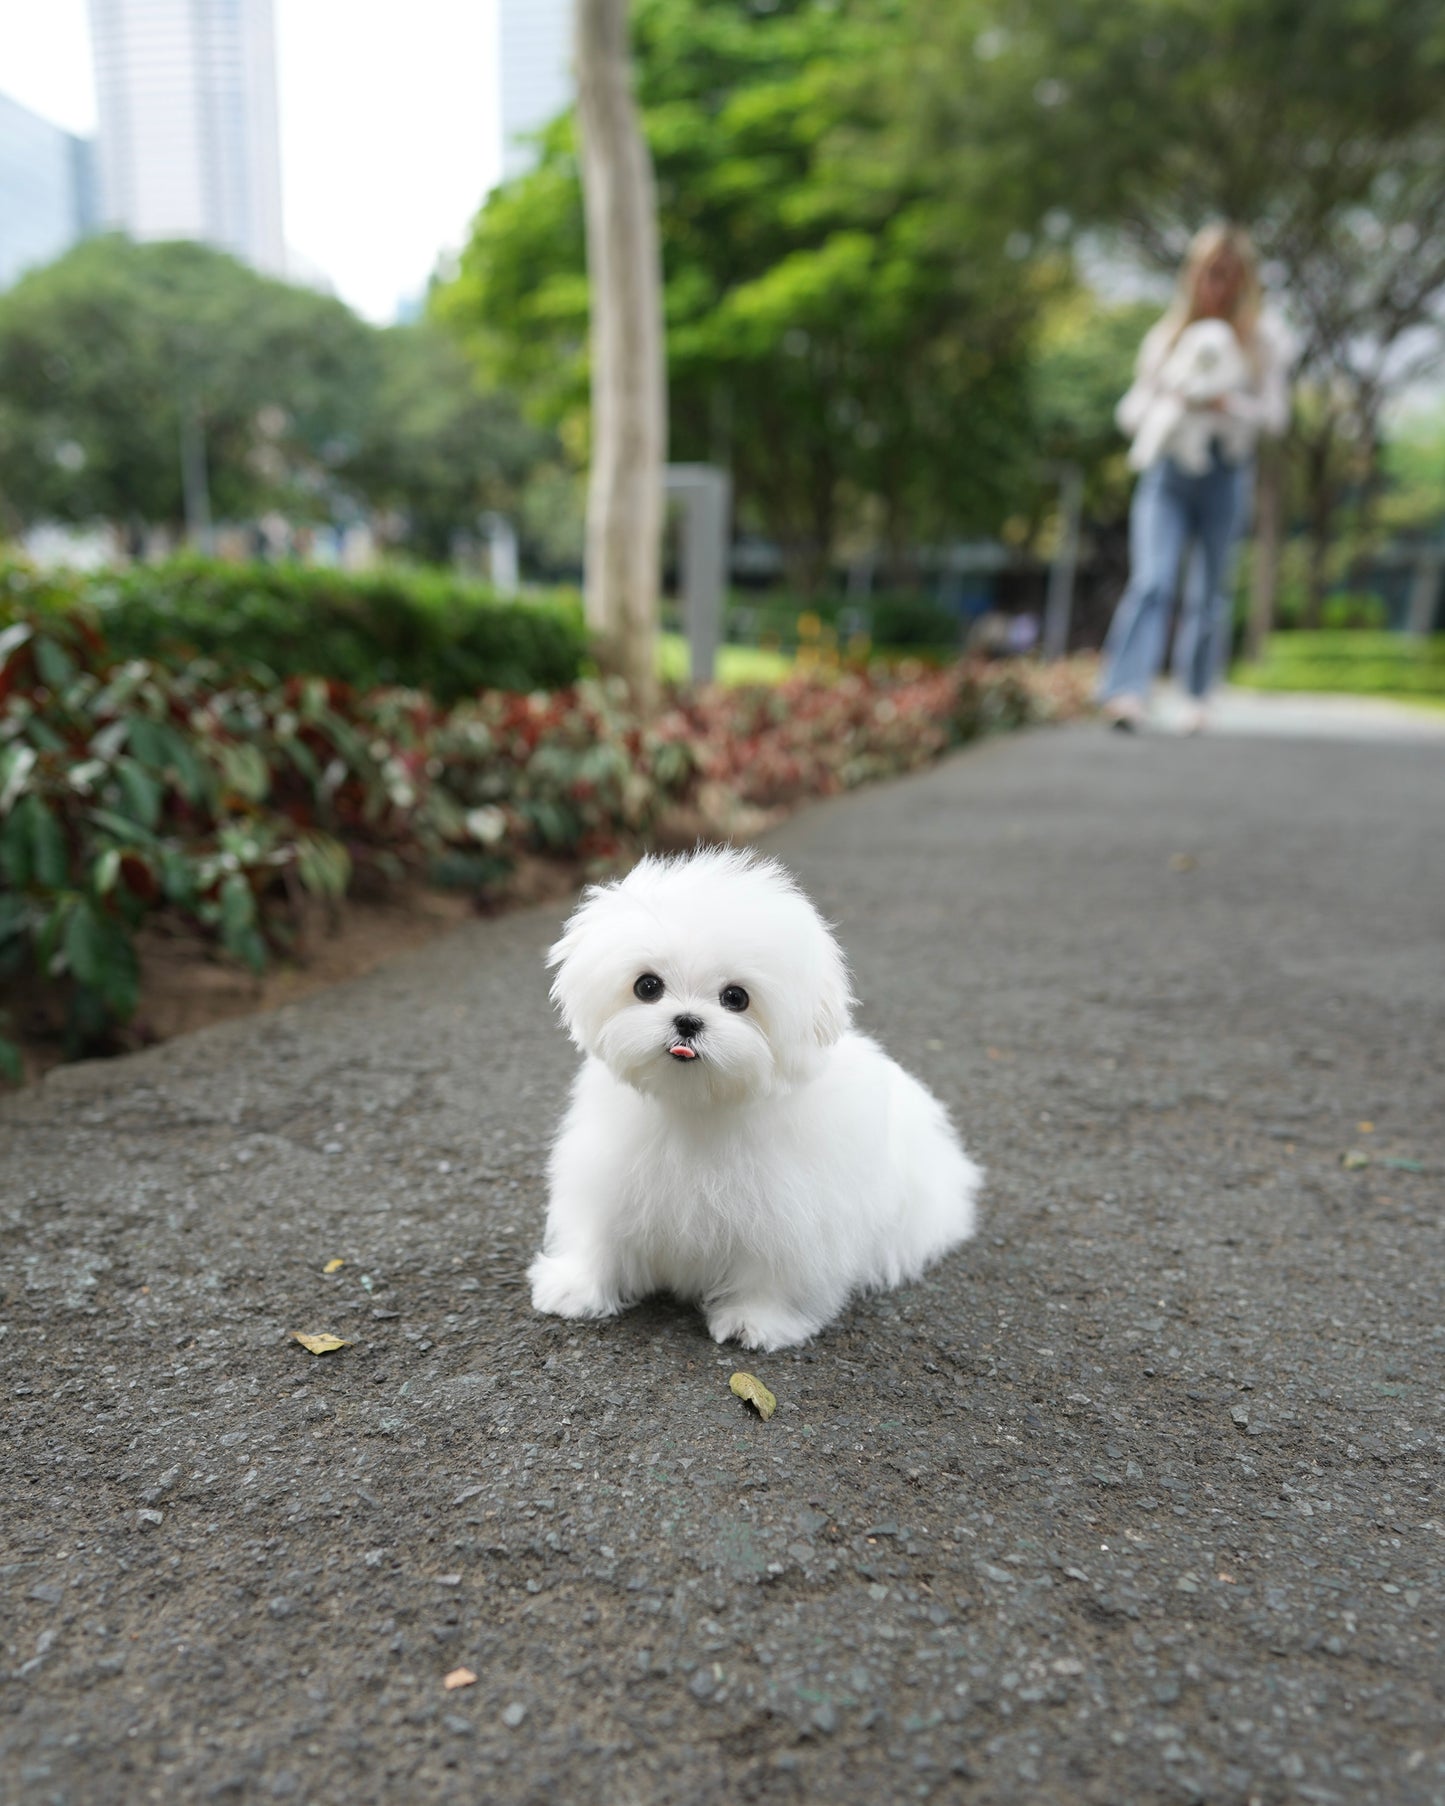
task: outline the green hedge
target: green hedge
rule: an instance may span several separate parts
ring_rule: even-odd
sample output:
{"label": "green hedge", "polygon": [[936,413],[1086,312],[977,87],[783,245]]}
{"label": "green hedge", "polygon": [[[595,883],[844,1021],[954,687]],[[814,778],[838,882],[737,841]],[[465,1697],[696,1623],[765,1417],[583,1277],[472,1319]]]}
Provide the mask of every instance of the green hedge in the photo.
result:
{"label": "green hedge", "polygon": [[258,668],[278,678],[316,674],[366,690],[394,684],[423,690],[445,705],[490,688],[518,691],[565,689],[582,673],[588,647],[578,600],[563,593],[522,601],[501,601],[493,591],[437,571],[355,573],[285,564],[233,564],[187,557],[158,565],[90,576],[42,577],[15,566],[0,574],[0,606],[53,608],[87,602],[100,610],[108,645],[120,657],[162,658],[173,664],[198,654],[233,672]]}
{"label": "green hedge", "polygon": [[1327,692],[1445,700],[1445,634],[1417,640],[1399,634],[1341,630],[1275,634],[1269,641],[1264,658],[1257,665],[1241,665],[1233,672],[1234,681],[1246,687],[1270,690]]}

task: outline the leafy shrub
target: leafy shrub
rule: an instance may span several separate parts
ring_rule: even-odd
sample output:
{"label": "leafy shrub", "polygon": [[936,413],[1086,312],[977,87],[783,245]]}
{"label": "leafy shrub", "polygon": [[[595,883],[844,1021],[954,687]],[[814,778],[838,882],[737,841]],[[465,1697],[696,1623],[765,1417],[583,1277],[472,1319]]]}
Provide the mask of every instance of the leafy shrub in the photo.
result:
{"label": "leafy shrub", "polygon": [[505,602],[488,589],[437,571],[356,573],[286,564],[232,564],[186,556],[163,564],[81,578],[40,577],[16,565],[0,573],[0,605],[54,608],[90,603],[101,610],[108,642],[118,657],[163,658],[172,663],[197,656],[213,659],[232,675],[257,667],[276,677],[320,674],[363,691],[390,685],[415,686],[446,704],[486,689],[559,689],[577,681],[587,652],[579,602],[566,595]]}
{"label": "leafy shrub", "polygon": [[[135,1011],[139,984],[134,934],[148,916],[167,911],[258,972],[290,938],[298,893],[339,899],[359,864],[390,875],[408,867],[470,884],[496,880],[524,846],[590,859],[614,855],[624,838],[646,832],[665,798],[685,793],[695,769],[687,748],[634,722],[603,685],[543,696],[492,692],[447,714],[419,692],[379,691],[363,698],[335,681],[308,676],[266,685],[228,680],[216,665],[196,660],[173,672],[150,660],[114,660],[94,612],[76,604],[13,619],[0,633],[0,976],[35,975],[64,1000],[68,1052],[94,1050]],[[16,1052],[0,1040],[0,1063],[13,1072]]]}
{"label": "leafy shrub", "polygon": [[[133,934],[147,913],[169,907],[217,936],[226,949],[256,970],[266,961],[259,903],[289,876],[304,889],[335,897],[344,893],[349,874],[347,855],[332,835],[324,765],[339,739],[324,702],[324,685],[303,687],[267,708],[253,694],[208,689],[197,673],[175,678],[141,662],[113,666],[92,620],[74,612],[13,623],[0,634],[0,970],[10,976],[28,967],[63,987],[67,1001],[66,1045],[75,1053],[99,1041],[111,1023],[126,1020],[136,1007],[138,976]],[[279,795],[289,789],[310,798],[309,808],[286,815]]]}
{"label": "leafy shrub", "polygon": [[[1,591],[0,633],[0,977],[27,976],[64,1002],[69,1052],[96,1050],[138,1006],[137,929],[163,911],[257,971],[292,938],[301,897],[341,898],[357,870],[427,872],[435,879],[475,886],[495,884],[525,848],[585,862],[613,862],[650,836],[667,808],[698,802],[708,785],[716,796],[772,809],[915,768],[977,733],[1078,710],[1088,678],[1078,666],[908,665],[794,678],[775,688],[678,690],[656,720],[639,722],[616,687],[591,681],[552,693],[488,691],[449,710],[418,689],[381,689],[362,695],[336,680],[301,676],[270,683],[234,679],[208,660],[170,669],[151,659],[116,659],[101,629],[111,621],[64,593],[46,611],[21,614]],[[14,1073],[18,1055],[0,1039],[0,1063]]]}
{"label": "leafy shrub", "polygon": [[709,690],[676,698],[675,707],[703,778],[734,798],[763,808],[785,806],[919,768],[953,747],[986,732],[1076,715],[1088,706],[1092,672],[1084,663],[1044,668],[1002,661],[931,668],[919,662],[895,666],[877,665],[823,679],[802,674],[776,686]]}
{"label": "leafy shrub", "polygon": [[[403,762],[414,785],[412,800],[428,848],[476,846],[505,861],[522,848],[588,861],[613,859],[626,844],[649,834],[664,807],[687,793],[695,779],[696,759],[672,722],[643,726],[627,709],[619,687],[591,681],[551,694],[487,692],[475,701],[444,712],[415,692],[380,692],[366,702],[367,721]],[[450,868],[460,874],[465,868],[452,858]]]}
{"label": "leafy shrub", "polygon": [[1390,615],[1385,599],[1370,591],[1340,591],[1326,597],[1322,605],[1321,620],[1324,630],[1339,630],[1381,631],[1386,627]]}
{"label": "leafy shrub", "polygon": [[870,638],[877,647],[904,649],[921,647],[957,648],[961,641],[961,622],[956,613],[930,597],[900,594],[875,597],[867,606]]}

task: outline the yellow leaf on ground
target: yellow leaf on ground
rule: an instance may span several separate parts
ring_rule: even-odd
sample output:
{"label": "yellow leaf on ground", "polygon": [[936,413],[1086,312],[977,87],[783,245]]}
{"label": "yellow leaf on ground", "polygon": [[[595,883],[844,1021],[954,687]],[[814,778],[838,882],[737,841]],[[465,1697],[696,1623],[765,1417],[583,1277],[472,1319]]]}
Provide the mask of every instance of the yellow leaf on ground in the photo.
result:
{"label": "yellow leaf on ground", "polygon": [[446,1674],[443,1684],[446,1690],[451,1690],[472,1685],[477,1681],[477,1674],[465,1667],[459,1667]]}
{"label": "yellow leaf on ground", "polygon": [[293,1332],[293,1338],[314,1355],[321,1355],[352,1345],[347,1341],[330,1333],[314,1334],[307,1334],[300,1332]]}
{"label": "yellow leaf on ground", "polygon": [[336,1272],[345,1265],[344,1259],[338,1257],[331,1260],[326,1263],[323,1269],[324,1273],[329,1274]]}
{"label": "yellow leaf on ground", "polygon": [[753,1375],[743,1372],[735,1372],[730,1379],[730,1389],[738,1397],[752,1404],[764,1420],[769,1419],[775,1411],[777,1402],[775,1396]]}

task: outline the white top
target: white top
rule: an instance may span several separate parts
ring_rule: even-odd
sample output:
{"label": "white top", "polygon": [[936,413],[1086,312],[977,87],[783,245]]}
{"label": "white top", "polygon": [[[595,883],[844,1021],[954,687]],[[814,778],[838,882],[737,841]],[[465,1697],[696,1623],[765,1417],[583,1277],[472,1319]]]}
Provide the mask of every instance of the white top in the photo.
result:
{"label": "white top", "polygon": [[1256,357],[1240,360],[1238,381],[1218,393],[1219,407],[1211,406],[1196,394],[1184,341],[1210,322],[1196,322],[1171,346],[1165,319],[1157,323],[1145,337],[1137,360],[1133,384],[1116,408],[1117,425],[1132,439],[1129,458],[1132,468],[1144,470],[1164,456],[1181,454],[1186,469],[1195,463],[1194,442],[1218,438],[1224,456],[1234,464],[1248,459],[1260,435],[1279,436],[1286,430],[1290,419],[1289,370],[1294,354],[1293,338],[1278,317],[1264,312],[1256,328]]}

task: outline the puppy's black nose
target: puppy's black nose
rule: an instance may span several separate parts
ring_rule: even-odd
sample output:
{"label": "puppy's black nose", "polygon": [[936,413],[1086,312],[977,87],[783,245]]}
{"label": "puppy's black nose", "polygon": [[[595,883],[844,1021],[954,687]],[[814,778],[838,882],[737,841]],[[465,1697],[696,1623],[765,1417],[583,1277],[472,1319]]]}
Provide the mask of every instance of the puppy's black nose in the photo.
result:
{"label": "puppy's black nose", "polygon": [[674,1026],[679,1035],[684,1038],[692,1038],[698,1035],[702,1030],[704,1025],[701,1019],[691,1015],[679,1015],[674,1018]]}

